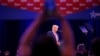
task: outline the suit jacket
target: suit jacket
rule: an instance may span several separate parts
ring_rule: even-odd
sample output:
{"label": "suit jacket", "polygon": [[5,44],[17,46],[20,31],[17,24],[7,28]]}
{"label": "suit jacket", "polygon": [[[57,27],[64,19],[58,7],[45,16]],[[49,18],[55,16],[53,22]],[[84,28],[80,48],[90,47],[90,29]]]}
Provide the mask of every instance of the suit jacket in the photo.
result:
{"label": "suit jacket", "polygon": [[56,39],[55,36],[52,31],[48,31],[47,34],[50,38],[51,37],[56,43]]}

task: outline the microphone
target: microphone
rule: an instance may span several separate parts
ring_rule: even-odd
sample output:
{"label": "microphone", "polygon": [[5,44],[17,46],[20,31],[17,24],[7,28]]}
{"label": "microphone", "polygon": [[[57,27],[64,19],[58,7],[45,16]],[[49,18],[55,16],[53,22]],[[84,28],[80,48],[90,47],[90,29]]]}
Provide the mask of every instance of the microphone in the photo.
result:
{"label": "microphone", "polygon": [[58,32],[62,32],[62,30],[58,30]]}

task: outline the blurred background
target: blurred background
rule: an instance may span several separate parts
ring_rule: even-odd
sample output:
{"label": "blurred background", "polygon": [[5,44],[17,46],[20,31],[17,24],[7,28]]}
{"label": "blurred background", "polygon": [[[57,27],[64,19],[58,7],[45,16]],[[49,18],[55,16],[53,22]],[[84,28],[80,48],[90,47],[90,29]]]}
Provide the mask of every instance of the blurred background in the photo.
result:
{"label": "blurred background", "polygon": [[[18,45],[19,40],[21,36],[24,31],[29,25],[32,21],[34,21],[39,13],[43,11],[44,2],[45,0],[0,0],[0,49],[1,53],[6,53],[4,52],[9,51],[12,56],[14,56],[16,52]],[[55,0],[55,2],[54,2],[56,5],[58,11],[63,15],[64,15],[65,19],[69,21],[71,25],[74,32],[75,38],[75,46],[76,46],[81,43],[84,43],[86,45],[86,49],[89,50],[91,49],[91,45],[90,43],[92,39],[96,37],[100,37],[100,0]],[[45,32],[50,30],[51,28],[51,24],[52,26],[53,22],[48,22],[48,23],[50,26],[46,28],[45,26]],[[55,23],[59,24],[58,22]],[[62,39],[61,37],[60,39]],[[47,0],[48,1],[50,0]]]}

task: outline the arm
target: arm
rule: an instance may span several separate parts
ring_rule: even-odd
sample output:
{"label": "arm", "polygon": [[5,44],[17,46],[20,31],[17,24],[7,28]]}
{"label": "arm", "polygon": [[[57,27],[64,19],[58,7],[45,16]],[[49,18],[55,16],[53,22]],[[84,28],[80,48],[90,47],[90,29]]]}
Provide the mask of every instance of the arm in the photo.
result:
{"label": "arm", "polygon": [[31,48],[30,43],[32,42],[32,38],[33,40],[37,32],[39,27],[43,22],[45,20],[44,17],[46,17],[42,14],[41,16],[40,14],[40,17],[36,19],[36,20],[32,22],[22,35],[20,40],[19,43],[18,49],[17,52],[17,56],[21,56],[19,55],[23,56],[27,55],[30,56],[31,52]]}
{"label": "arm", "polygon": [[64,40],[64,49],[62,51],[62,56],[75,56],[74,50],[75,52],[74,45],[74,36],[71,28],[67,20],[60,15],[58,15],[60,14],[56,12],[55,15],[61,23],[62,29],[62,36]]}
{"label": "arm", "polygon": [[[61,21],[62,29],[62,34],[64,41],[65,44],[64,45],[63,55],[64,54],[63,56],[74,56],[74,50],[75,52],[74,47],[74,38],[70,25],[69,27],[69,23],[65,20],[63,20]],[[62,19],[63,19],[63,18],[62,17]]]}
{"label": "arm", "polygon": [[37,31],[42,22],[39,17],[38,19],[37,19],[31,23],[27,29],[25,31],[21,37],[20,44],[21,45],[26,45],[30,44],[32,40],[36,34]]}
{"label": "arm", "polygon": [[[48,11],[49,12],[46,6],[44,6],[43,13],[42,13],[38,16],[39,18],[38,18],[34,21],[32,22],[30,26],[26,29],[21,38],[21,39],[20,43],[25,45],[30,43],[30,40],[31,42],[34,36],[35,36],[37,31],[39,27],[43,22],[47,20],[46,18],[51,16],[49,15]],[[39,17],[39,16],[40,16],[41,17]]]}

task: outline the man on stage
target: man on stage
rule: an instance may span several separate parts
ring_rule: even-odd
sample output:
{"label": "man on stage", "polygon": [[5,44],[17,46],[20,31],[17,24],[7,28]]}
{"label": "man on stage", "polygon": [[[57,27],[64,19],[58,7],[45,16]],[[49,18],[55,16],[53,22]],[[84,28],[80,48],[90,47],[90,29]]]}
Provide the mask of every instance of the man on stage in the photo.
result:
{"label": "man on stage", "polygon": [[52,27],[52,31],[48,31],[47,35],[51,37],[53,37],[53,38],[56,42],[58,46],[60,45],[59,38],[58,34],[57,33],[59,26],[57,25],[53,25]]}

